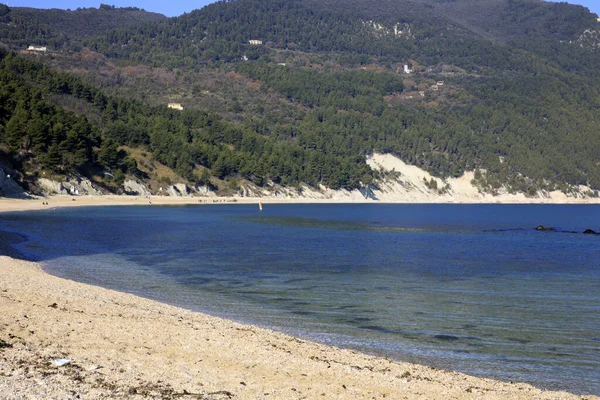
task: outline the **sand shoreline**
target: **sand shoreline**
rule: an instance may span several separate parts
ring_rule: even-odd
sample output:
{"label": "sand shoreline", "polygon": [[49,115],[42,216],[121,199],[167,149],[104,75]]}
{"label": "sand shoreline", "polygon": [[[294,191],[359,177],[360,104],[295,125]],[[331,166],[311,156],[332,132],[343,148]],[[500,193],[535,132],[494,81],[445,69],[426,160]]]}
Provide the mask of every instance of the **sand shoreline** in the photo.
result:
{"label": "sand shoreline", "polygon": [[[0,399],[95,398],[304,399],[330,398],[349,399],[600,399],[596,396],[580,396],[562,392],[543,391],[527,384],[501,382],[363,354],[357,351],[337,349],[264,329],[198,313],[135,296],[52,276],[44,272],[39,264],[19,259],[10,244],[23,239],[17,235],[0,232],[0,267]],[[125,203],[103,202],[84,202],[77,198],[76,205],[139,204],[128,199]],[[8,207],[0,200],[0,211],[23,210],[21,202]],[[47,200],[58,207],[72,200]],[[55,364],[56,359],[69,359],[69,363],[60,367]]]}
{"label": "sand shoreline", "polygon": [[504,200],[490,201],[453,201],[441,200],[437,202],[410,199],[390,201],[383,201],[367,199],[340,198],[324,199],[302,198],[258,197],[185,197],[151,196],[150,199],[142,196],[110,195],[90,196],[51,195],[46,197],[36,197],[25,199],[0,198],[0,212],[29,211],[55,208],[60,207],[109,206],[146,206],[169,205],[175,206],[180,205],[253,204],[263,203],[266,207],[269,204],[565,204],[576,204],[587,205],[600,204],[600,199],[586,199],[580,198],[567,201],[553,201],[546,199],[540,199],[528,201],[508,201]]}
{"label": "sand shoreline", "polygon": [[[0,256],[0,398],[100,398],[158,398],[314,399],[318,398],[465,399],[599,399],[594,396],[579,396],[561,392],[544,391],[522,383],[506,383],[387,359],[321,345],[268,330],[190,311],[127,294],[79,283],[48,275],[36,263]],[[56,359],[69,359],[69,364],[60,367],[55,365]]]}

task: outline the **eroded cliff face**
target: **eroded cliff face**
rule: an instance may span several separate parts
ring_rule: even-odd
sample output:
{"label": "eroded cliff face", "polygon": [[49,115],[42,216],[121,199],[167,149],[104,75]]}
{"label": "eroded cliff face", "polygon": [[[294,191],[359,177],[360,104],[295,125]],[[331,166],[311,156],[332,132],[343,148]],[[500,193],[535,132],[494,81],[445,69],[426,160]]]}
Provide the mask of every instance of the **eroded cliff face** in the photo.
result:
{"label": "eroded cliff face", "polygon": [[37,183],[42,192],[42,194],[47,195],[57,194],[66,195],[70,194],[75,195],[101,195],[105,193],[95,186],[89,179],[76,176],[74,177],[68,177],[62,181],[58,181],[45,178],[38,179]]}
{"label": "eroded cliff face", "polygon": [[131,179],[127,179],[129,180],[125,180],[123,185],[124,189],[127,194],[145,196],[151,195],[150,189],[143,183],[139,181]]}
{"label": "eroded cliff face", "polygon": [[[494,194],[483,192],[476,184],[474,172],[469,171],[457,178],[440,179],[415,166],[409,165],[394,155],[376,153],[367,158],[367,163],[372,169],[380,172],[381,178],[373,183],[354,190],[333,190],[324,186],[316,188],[305,185],[297,187],[283,187],[271,182],[261,187],[245,181],[240,182],[239,189],[235,192],[220,193],[207,186],[180,183],[168,185],[153,191],[146,182],[136,179],[128,179],[124,181],[120,194],[136,196],[156,196],[212,198],[216,197],[245,198],[267,198],[275,200],[305,201],[358,202],[368,202],[372,201],[408,203],[600,203],[600,198],[591,196],[592,192],[590,188],[584,186],[574,187],[572,194],[566,194],[559,191],[547,192],[538,192],[532,196],[521,193],[511,193],[505,188],[498,189]],[[98,195],[111,194],[88,179],[78,176],[72,176],[59,181],[43,178],[38,179],[36,183],[42,195]],[[0,168],[0,196],[9,197],[23,197],[27,196],[23,189]]]}
{"label": "eroded cliff face", "polygon": [[528,196],[523,193],[509,193],[508,189],[500,188],[495,194],[482,192],[474,183],[475,175],[473,171],[468,171],[458,178],[440,179],[417,167],[405,163],[401,159],[390,154],[374,154],[366,161],[370,167],[381,172],[384,178],[377,182],[371,189],[373,195],[377,200],[391,202],[421,202],[425,203],[448,202],[473,203],[547,203],[592,202],[600,202],[598,198],[590,197],[591,189],[585,186],[574,187],[573,194],[569,195],[559,191],[546,192],[542,191],[538,192],[533,196]]}

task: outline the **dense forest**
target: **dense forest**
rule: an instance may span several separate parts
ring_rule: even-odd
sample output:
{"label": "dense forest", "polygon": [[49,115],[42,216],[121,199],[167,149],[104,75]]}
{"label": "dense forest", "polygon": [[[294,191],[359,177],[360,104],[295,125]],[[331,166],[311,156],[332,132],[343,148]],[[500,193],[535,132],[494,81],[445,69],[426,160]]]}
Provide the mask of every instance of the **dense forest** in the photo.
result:
{"label": "dense forest", "polygon": [[11,8],[0,3],[0,38],[16,44],[28,45],[30,44],[49,45],[56,49],[61,48],[66,49],[81,46],[83,40],[98,35],[104,34],[107,30],[139,25],[146,22],[165,21],[166,17],[160,14],[150,13],[135,7],[122,8],[101,4],[99,8],[78,8],[77,10],[39,9],[19,7]]}
{"label": "dense forest", "polygon": [[[389,1],[366,2],[357,0],[237,0],[216,3],[170,20],[138,9],[118,9],[111,6],[73,11],[20,9],[0,5],[0,41],[10,48],[1,54],[0,141],[12,155],[13,162],[33,171],[76,172],[93,177],[107,170],[116,180],[104,184],[116,185],[128,175],[147,178],[128,150],[135,148],[173,170],[185,181],[205,185],[227,180],[234,189],[240,179],[260,186],[272,182],[287,186],[309,185],[351,189],[376,181],[378,177],[364,162],[372,152],[391,153],[440,177],[456,177],[468,170],[487,170],[487,175],[477,174],[481,189],[493,192],[502,186],[530,194],[543,189],[571,190],[579,184],[600,190],[600,46],[598,17],[579,6],[523,0]],[[143,68],[170,77],[163,86],[151,80],[140,81],[132,72]],[[49,55],[16,54],[31,43],[53,45]],[[183,112],[165,107],[161,93],[167,90],[171,99],[187,102]],[[81,33],[81,18],[92,18],[95,22],[86,34]],[[128,20],[116,27],[109,14]],[[84,55],[97,54],[96,62],[83,62]],[[212,82],[189,82],[195,76]]]}
{"label": "dense forest", "polygon": [[[192,182],[209,184],[210,176],[193,174],[195,165],[208,167],[217,178],[239,176],[261,186],[268,180],[285,185],[298,185],[301,181],[315,186],[321,183],[332,188],[357,188],[361,180],[369,180],[372,172],[355,157],[326,154],[285,141],[276,141],[225,121],[215,115],[186,111],[180,112],[163,106],[154,108],[130,100],[110,98],[98,90],[69,75],[58,73],[40,64],[0,50],[0,77],[3,84],[0,90],[0,138],[13,154],[16,161],[21,164],[32,159],[38,164],[36,169],[60,172],[77,170],[85,174],[96,168],[104,169],[121,181],[126,173],[139,174],[135,162],[118,146],[142,147],[151,152],[156,160],[173,169],[182,177]],[[88,103],[93,110],[101,115],[98,125],[92,125],[87,119],[50,104],[46,99],[54,95],[71,96]]]}

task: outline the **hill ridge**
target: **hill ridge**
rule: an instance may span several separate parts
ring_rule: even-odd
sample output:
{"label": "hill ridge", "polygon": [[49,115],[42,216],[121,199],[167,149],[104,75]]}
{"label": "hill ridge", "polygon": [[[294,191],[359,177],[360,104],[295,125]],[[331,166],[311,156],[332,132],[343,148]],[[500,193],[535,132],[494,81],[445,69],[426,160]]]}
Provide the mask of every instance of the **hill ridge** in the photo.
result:
{"label": "hill ridge", "polygon": [[[592,33],[600,30],[600,22],[583,7],[523,0],[437,1],[381,0],[367,4],[359,0],[329,0],[318,4],[311,0],[239,0],[212,4],[179,17],[113,29],[74,42],[64,41],[54,55],[36,57],[43,63],[78,78],[59,78],[67,86],[57,87],[53,70],[29,66],[39,74],[9,73],[35,87],[43,86],[42,95],[49,103],[65,105],[91,122],[99,140],[110,144],[112,150],[138,154],[128,165],[113,163],[125,176],[136,174],[143,179],[151,179],[152,169],[142,167],[150,159],[175,171],[172,179],[213,185],[223,192],[235,193],[244,181],[260,186],[271,182],[282,185],[355,189],[375,182],[381,177],[367,166],[367,156],[374,153],[391,153],[441,179],[461,176],[466,171],[486,170],[479,187],[491,193],[502,187],[527,194],[556,190],[569,191],[581,185],[600,190],[600,139],[597,135],[600,104],[600,51]],[[17,49],[34,36],[26,32],[16,40],[0,35],[0,40]],[[12,110],[0,116],[0,126],[18,125]],[[110,161],[91,158],[89,165],[106,169]],[[183,104],[183,112],[165,111],[168,103]]]}

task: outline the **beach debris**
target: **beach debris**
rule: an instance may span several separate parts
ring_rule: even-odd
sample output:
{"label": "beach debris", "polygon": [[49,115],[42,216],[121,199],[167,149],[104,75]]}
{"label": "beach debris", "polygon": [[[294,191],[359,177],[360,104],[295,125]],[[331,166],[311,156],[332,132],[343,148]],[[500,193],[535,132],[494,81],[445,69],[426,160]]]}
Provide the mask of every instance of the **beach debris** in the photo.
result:
{"label": "beach debris", "polygon": [[59,367],[62,366],[69,364],[72,361],[69,359],[55,359],[54,361],[55,365]]}
{"label": "beach debris", "polygon": [[58,308],[58,304],[57,303],[53,303],[49,305],[48,306],[48,307],[53,308]]}
{"label": "beach debris", "polygon": [[95,364],[93,365],[91,365],[85,369],[89,372],[97,370],[101,368],[102,368],[102,366]]}
{"label": "beach debris", "polygon": [[8,342],[1,339],[0,340],[0,348],[8,348],[12,347],[12,344]]}
{"label": "beach debris", "polygon": [[222,390],[223,391],[219,391],[208,393],[209,396],[223,396],[229,398],[235,397],[234,396],[234,394],[228,391]]}

